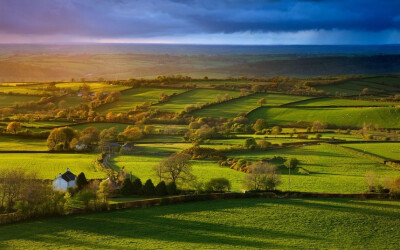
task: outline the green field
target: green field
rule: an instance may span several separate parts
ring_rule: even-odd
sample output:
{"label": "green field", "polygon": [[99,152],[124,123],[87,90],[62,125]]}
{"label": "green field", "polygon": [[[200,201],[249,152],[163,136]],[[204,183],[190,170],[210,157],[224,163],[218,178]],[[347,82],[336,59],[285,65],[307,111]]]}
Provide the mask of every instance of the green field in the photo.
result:
{"label": "green field", "polygon": [[52,121],[35,121],[33,122],[21,122],[21,125],[28,128],[32,128],[47,127],[51,127],[66,126],[70,126],[74,124],[68,122]]}
{"label": "green field", "polygon": [[97,171],[94,165],[94,161],[97,155],[95,154],[60,153],[8,153],[2,154],[2,158],[0,164],[0,168],[13,168],[17,167],[26,169],[29,171],[33,171],[37,173],[38,178],[45,179],[53,179],[58,176],[59,173],[64,173],[68,167],[70,171],[77,175],[82,172],[84,172],[87,178],[93,179],[94,178],[106,178],[106,173]]}
{"label": "green field", "polygon": [[115,127],[118,131],[122,132],[129,124],[115,123],[86,123],[84,124],[72,125],[71,128],[82,131],[84,129],[88,127],[95,127],[101,131],[101,130],[111,128],[111,127]]}
{"label": "green field", "polygon": [[394,128],[399,126],[400,122],[400,109],[394,108],[376,107],[378,108],[311,108],[269,108],[265,107],[256,110],[250,113],[248,117],[252,122],[260,118],[266,119],[271,124],[283,125],[290,122],[303,121],[312,122],[316,120],[330,124],[339,126],[362,127],[364,123],[369,124],[369,123],[376,124],[384,128]]}
{"label": "green field", "polygon": [[87,83],[79,82],[68,82],[66,83],[58,83],[57,82],[56,87],[61,88],[70,88],[75,91],[78,91],[81,86],[82,88],[83,84],[85,84],[89,86],[90,86],[91,93],[92,92],[97,92],[101,91],[106,92],[116,91],[120,91],[131,88],[129,86],[115,85],[105,84],[107,83],[101,82],[85,82]]}
{"label": "green field", "polygon": [[277,106],[287,103],[292,102],[303,100],[310,98],[311,97],[299,96],[284,95],[274,94],[260,94],[262,93],[244,97],[230,101],[215,105],[193,112],[193,115],[199,117],[225,117],[230,118],[235,117],[241,112],[248,112],[260,106],[257,102],[260,98],[265,98],[267,102],[266,105]]}
{"label": "green field", "polygon": [[25,222],[0,227],[0,249],[11,249],[52,248],[63,249],[118,249],[127,248],[150,249],[296,249],[396,249],[400,243],[399,231],[400,219],[400,201],[390,200],[325,199],[248,199],[244,200],[230,200],[198,202],[142,209],[129,209],[113,212],[95,213]]}
{"label": "green field", "polygon": [[0,108],[6,107],[10,107],[15,105],[15,104],[28,102],[29,101],[39,101],[40,97],[32,96],[20,96],[4,95],[0,95]]}
{"label": "green field", "polygon": [[[309,146],[294,148],[290,148],[260,152],[256,151],[250,151],[241,153],[229,154],[229,157],[240,158],[255,161],[266,159],[270,159],[276,156],[287,158],[294,157],[300,161],[299,167],[306,169],[310,174],[308,175],[300,172],[292,171],[290,190],[309,192],[349,193],[359,193],[366,192],[365,176],[366,172],[373,171],[380,177],[395,177],[400,176],[400,170],[388,166],[377,162],[368,158],[356,155],[329,145],[318,145],[316,146]],[[278,189],[285,190],[289,190],[288,179],[288,170],[284,167],[279,167],[282,174],[282,184]],[[283,162],[275,162],[275,164],[281,165]]]}
{"label": "green field", "polygon": [[344,144],[341,146],[357,150],[358,151],[374,155],[385,158],[391,160],[400,160],[400,143],[359,143],[355,144]]}
{"label": "green field", "polygon": [[85,101],[82,97],[74,96],[66,96],[61,99],[66,101],[66,107],[75,107],[82,103],[87,103],[87,101]]}
{"label": "green field", "polygon": [[[152,155],[131,155],[127,156],[118,156],[113,158],[112,163],[118,170],[124,167],[136,177],[141,178],[142,182],[146,181],[148,179],[152,179],[154,183],[158,183],[158,180],[152,168],[160,162],[163,158],[168,156]],[[242,182],[244,177],[244,173],[233,170],[226,167],[220,167],[216,162],[212,161],[207,161],[204,160],[200,161],[192,161],[193,174],[197,176],[199,182],[206,182],[212,178],[224,177],[230,180],[232,186],[232,190],[238,191],[243,187]]]}
{"label": "green field", "polygon": [[14,136],[0,136],[0,151],[14,151],[18,150],[25,151],[47,151],[48,149],[45,139],[26,139]]}
{"label": "green field", "polygon": [[394,77],[386,76],[380,77],[371,77],[367,78],[353,79],[340,83],[336,84],[328,85],[317,86],[316,89],[323,90],[327,93],[334,95],[337,93],[341,95],[359,95],[365,87],[369,89],[369,94],[387,96],[400,91],[399,85],[400,79]]}
{"label": "green field", "polygon": [[359,100],[346,99],[330,98],[317,98],[319,99],[315,99],[305,100],[297,103],[291,104],[288,105],[291,106],[382,106],[399,105],[400,103],[392,102],[381,102],[377,101]]}
{"label": "green field", "polygon": [[29,86],[0,86],[0,91],[1,93],[12,94],[34,95],[41,95],[45,93],[43,90],[39,89],[38,90],[39,85],[33,85]]}
{"label": "green field", "polygon": [[153,106],[154,109],[158,109],[163,111],[174,112],[179,112],[183,110],[187,106],[192,104],[196,105],[198,104],[202,104],[210,102],[214,102],[217,100],[217,96],[220,95],[222,99],[226,96],[224,95],[227,94],[231,97],[237,97],[240,93],[236,91],[221,90],[209,89],[194,89],[178,96],[171,98],[168,102],[159,104]]}
{"label": "green field", "polygon": [[184,92],[184,89],[172,89],[164,88],[166,89],[158,88],[135,88],[123,92],[119,101],[112,103],[106,104],[96,109],[96,111],[104,113],[112,112],[117,113],[121,113],[126,112],[138,105],[142,104],[146,102],[151,103],[156,103],[159,101],[159,97],[161,93],[165,93],[167,95],[171,95],[174,93],[178,94]]}

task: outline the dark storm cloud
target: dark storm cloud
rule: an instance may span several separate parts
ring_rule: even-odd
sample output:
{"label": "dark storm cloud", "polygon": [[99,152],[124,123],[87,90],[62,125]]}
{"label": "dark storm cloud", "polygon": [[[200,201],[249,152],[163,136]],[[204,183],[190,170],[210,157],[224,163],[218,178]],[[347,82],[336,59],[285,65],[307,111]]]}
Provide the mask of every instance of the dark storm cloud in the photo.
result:
{"label": "dark storm cloud", "polygon": [[396,30],[400,28],[400,1],[396,0],[303,0],[299,1],[291,0],[272,0],[266,1],[252,0],[118,0],[0,0],[0,33],[6,34],[29,35],[70,35],[99,38],[107,38],[173,36],[204,33],[269,32],[293,32],[305,30],[330,30],[334,29],[343,30],[367,31],[375,32],[385,30]]}

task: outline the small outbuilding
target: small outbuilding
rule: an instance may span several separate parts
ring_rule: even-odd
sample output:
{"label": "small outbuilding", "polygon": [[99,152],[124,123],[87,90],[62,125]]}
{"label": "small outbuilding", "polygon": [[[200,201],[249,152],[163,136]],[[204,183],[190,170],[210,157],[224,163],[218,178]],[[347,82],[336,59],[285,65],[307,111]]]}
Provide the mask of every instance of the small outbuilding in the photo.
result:
{"label": "small outbuilding", "polygon": [[70,171],[68,167],[67,170],[64,174],[62,174],[60,173],[58,177],[52,182],[54,191],[55,190],[61,191],[65,191],[70,187],[75,188],[76,186],[76,180],[77,176]]}

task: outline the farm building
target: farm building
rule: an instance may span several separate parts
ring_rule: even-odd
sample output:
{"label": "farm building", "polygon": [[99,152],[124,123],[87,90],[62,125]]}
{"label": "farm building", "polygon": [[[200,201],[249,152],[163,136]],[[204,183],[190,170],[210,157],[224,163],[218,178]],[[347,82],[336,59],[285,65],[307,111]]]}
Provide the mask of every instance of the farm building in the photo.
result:
{"label": "farm building", "polygon": [[71,172],[70,171],[68,167],[67,170],[64,174],[62,174],[60,173],[58,177],[52,182],[53,184],[53,188],[54,190],[65,191],[70,187],[75,188],[76,186],[76,175]]}
{"label": "farm building", "polygon": [[110,142],[105,144],[101,147],[101,150],[104,152],[112,153],[119,152],[119,151],[121,147],[122,146],[118,143]]}

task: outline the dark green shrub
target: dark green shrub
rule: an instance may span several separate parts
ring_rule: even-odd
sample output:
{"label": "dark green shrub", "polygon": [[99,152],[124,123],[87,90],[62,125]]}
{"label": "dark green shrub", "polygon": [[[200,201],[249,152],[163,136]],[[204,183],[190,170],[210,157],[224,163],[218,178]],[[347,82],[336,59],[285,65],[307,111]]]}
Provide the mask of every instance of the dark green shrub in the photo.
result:
{"label": "dark green shrub", "polygon": [[148,179],[145,183],[143,187],[142,188],[142,194],[145,195],[155,195],[155,187],[152,181],[150,180],[152,179]]}
{"label": "dark green shrub", "polygon": [[225,178],[214,178],[205,184],[205,186],[206,190],[210,192],[221,192],[228,191],[231,189],[231,185],[229,180]]}
{"label": "dark green shrub", "polygon": [[173,195],[177,194],[177,187],[175,183],[174,182],[170,182],[169,184],[168,182],[167,188],[167,192],[169,195]]}
{"label": "dark green shrub", "polygon": [[120,189],[120,193],[124,195],[131,195],[135,192],[133,192],[134,188],[133,190],[133,185],[130,179],[131,178],[125,178],[123,182]]}
{"label": "dark green shrub", "polygon": [[82,171],[77,177],[76,181],[76,185],[78,189],[78,190],[82,190],[87,184],[88,186],[88,182],[86,178],[84,173]]}
{"label": "dark green shrub", "polygon": [[257,145],[257,144],[255,139],[253,138],[247,138],[245,141],[245,147],[249,149],[253,149],[258,146]]}
{"label": "dark green shrub", "polygon": [[162,181],[156,186],[155,191],[156,189],[156,194],[160,196],[164,196],[168,194],[167,189],[167,187],[164,181]]}
{"label": "dark green shrub", "polygon": [[132,190],[133,194],[140,194],[143,185],[142,184],[141,179],[137,178],[132,182]]}

